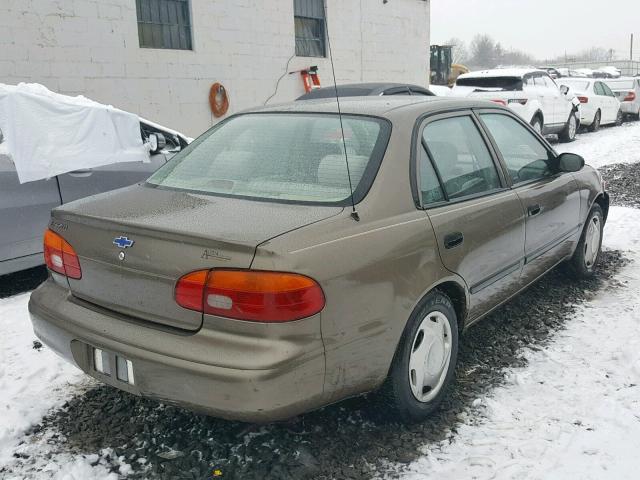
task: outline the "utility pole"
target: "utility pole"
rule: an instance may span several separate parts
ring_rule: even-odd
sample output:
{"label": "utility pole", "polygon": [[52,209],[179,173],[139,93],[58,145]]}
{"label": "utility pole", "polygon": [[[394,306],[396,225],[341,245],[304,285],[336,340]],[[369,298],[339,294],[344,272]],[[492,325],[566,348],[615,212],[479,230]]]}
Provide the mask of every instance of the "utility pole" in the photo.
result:
{"label": "utility pole", "polygon": [[634,39],[634,35],[632,32],[631,36],[630,51],[630,61],[633,61],[633,55]]}

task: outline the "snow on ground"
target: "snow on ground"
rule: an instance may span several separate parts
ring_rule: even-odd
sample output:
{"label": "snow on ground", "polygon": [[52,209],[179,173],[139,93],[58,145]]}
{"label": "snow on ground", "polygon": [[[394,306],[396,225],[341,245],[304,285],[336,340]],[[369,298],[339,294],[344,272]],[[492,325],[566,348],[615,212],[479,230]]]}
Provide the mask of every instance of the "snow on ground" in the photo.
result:
{"label": "snow on ground", "polygon": [[605,248],[624,250],[632,261],[616,278],[622,285],[601,291],[595,299],[583,305],[564,331],[559,332],[551,345],[541,351],[524,353],[529,362],[527,367],[510,371],[507,375],[507,385],[494,390],[490,396],[474,401],[477,409],[447,442],[424,447],[425,456],[409,466],[402,476],[405,480],[440,479],[581,479],[638,479],[640,464],[637,447],[640,442],[640,304],[637,299],[640,283],[640,210],[622,207],[612,207],[605,233]]}
{"label": "snow on ground", "polygon": [[22,294],[6,299],[0,299],[0,327],[2,332],[0,342],[0,466],[9,460],[19,440],[27,429],[39,421],[49,409],[57,407],[82,388],[87,377],[80,371],[63,360],[44,345],[39,351],[33,348],[34,336],[27,309],[29,294]]}
{"label": "snow on ground", "polygon": [[606,127],[595,133],[589,133],[579,134],[575,142],[554,145],[555,150],[559,153],[568,152],[575,153],[583,156],[588,164],[596,168],[611,164],[640,162],[640,122],[626,123],[619,127]]}

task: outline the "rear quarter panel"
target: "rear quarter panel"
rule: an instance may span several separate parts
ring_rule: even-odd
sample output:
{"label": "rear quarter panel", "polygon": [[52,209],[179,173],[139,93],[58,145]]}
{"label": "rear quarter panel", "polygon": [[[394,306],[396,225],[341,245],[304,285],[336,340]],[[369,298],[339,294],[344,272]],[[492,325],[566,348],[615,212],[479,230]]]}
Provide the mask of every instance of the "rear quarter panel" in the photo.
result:
{"label": "rear quarter panel", "polygon": [[441,265],[433,229],[425,212],[415,207],[410,185],[411,133],[415,121],[394,123],[394,131],[384,160],[368,196],[357,207],[361,221],[355,222],[348,207],[339,215],[288,233],[264,243],[258,247],[252,269],[293,271],[307,275],[319,282],[326,296],[326,305],[321,314],[321,325],[326,357],[325,397],[328,402],[374,389],[384,381],[406,323],[415,307],[427,292],[441,282],[453,279],[464,285]]}

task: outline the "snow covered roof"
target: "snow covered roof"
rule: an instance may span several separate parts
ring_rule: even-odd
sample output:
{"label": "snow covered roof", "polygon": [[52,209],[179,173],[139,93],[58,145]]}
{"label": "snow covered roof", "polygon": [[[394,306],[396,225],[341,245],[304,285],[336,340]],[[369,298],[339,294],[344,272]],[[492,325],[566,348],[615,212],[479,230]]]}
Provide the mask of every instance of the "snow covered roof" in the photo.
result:
{"label": "snow covered roof", "polygon": [[109,105],[104,105],[81,96],[73,97],[52,92],[42,85],[22,83],[16,86],[0,84],[0,127],[4,135],[4,148],[13,160],[21,183],[53,177],[60,174],[80,169],[93,168],[114,163],[136,161],[149,162],[149,154],[140,136],[140,122],[137,115],[117,109]]}

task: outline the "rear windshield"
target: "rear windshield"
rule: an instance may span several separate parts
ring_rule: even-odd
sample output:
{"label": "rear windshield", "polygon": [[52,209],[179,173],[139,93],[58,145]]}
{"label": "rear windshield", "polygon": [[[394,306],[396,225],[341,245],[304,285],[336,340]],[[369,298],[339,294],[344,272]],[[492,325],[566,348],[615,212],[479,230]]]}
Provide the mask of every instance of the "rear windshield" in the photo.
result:
{"label": "rear windshield", "polygon": [[518,77],[498,76],[496,77],[476,77],[458,78],[456,85],[461,86],[496,89],[500,89],[509,91],[518,90],[522,90],[523,86],[522,78]]}
{"label": "rear windshield", "polygon": [[[339,116],[332,114],[287,114],[247,114],[233,117],[208,131],[175,156],[147,180],[148,185],[208,194],[297,203],[342,204],[350,203],[350,190]],[[376,174],[389,138],[391,127],[387,121],[370,117],[343,115],[344,132],[349,169],[356,203],[365,197]]]}
{"label": "rear windshield", "polygon": [[605,83],[613,90],[622,90],[626,89],[630,90],[634,89],[634,81],[632,80],[609,80]]}

